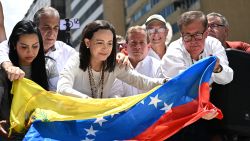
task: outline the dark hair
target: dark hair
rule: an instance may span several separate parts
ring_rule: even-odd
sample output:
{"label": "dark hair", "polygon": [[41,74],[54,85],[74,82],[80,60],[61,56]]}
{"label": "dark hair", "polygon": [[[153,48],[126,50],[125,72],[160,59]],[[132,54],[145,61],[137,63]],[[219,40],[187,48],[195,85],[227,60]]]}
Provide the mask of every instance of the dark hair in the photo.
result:
{"label": "dark hair", "polygon": [[180,30],[181,31],[182,31],[182,27],[185,26],[186,26],[192,23],[197,20],[200,20],[203,24],[204,28],[207,29],[208,22],[206,17],[203,12],[199,11],[190,11],[186,12],[181,15],[179,20],[178,21],[178,26]]}
{"label": "dark hair", "polygon": [[114,70],[116,63],[116,35],[115,30],[112,24],[107,21],[103,20],[98,20],[94,21],[85,26],[82,33],[82,42],[80,46],[79,52],[80,60],[80,65],[79,67],[85,72],[90,63],[90,51],[87,47],[84,41],[85,38],[90,39],[93,37],[94,33],[101,29],[103,29],[110,30],[113,34],[113,45],[112,50],[110,55],[104,63],[104,71],[108,71],[111,72]]}
{"label": "dark hair", "polygon": [[20,21],[15,25],[9,38],[8,44],[10,49],[9,53],[9,57],[14,66],[16,66],[20,67],[18,54],[17,53],[16,47],[17,43],[22,35],[29,34],[35,34],[38,36],[39,42],[39,49],[38,54],[31,64],[31,79],[35,82],[41,86],[45,89],[48,90],[48,80],[46,72],[45,61],[44,50],[42,37],[40,32],[34,22],[22,20],[23,21]]}

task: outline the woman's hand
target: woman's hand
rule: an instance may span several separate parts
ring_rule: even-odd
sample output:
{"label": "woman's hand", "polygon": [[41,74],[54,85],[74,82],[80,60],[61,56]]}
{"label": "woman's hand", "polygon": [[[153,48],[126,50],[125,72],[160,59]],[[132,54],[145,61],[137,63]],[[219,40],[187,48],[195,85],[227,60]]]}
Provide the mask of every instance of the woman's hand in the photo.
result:
{"label": "woman's hand", "polygon": [[119,68],[121,68],[126,67],[131,65],[131,64],[129,60],[128,56],[127,56],[123,53],[117,53],[116,58],[117,64],[118,62]]}

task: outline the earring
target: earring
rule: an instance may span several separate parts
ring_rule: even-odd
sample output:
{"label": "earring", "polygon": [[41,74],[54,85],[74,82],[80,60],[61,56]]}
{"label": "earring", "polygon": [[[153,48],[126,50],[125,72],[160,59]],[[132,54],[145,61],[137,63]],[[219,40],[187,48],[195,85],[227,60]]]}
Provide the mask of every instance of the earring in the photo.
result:
{"label": "earring", "polygon": [[89,48],[87,45],[86,48]]}

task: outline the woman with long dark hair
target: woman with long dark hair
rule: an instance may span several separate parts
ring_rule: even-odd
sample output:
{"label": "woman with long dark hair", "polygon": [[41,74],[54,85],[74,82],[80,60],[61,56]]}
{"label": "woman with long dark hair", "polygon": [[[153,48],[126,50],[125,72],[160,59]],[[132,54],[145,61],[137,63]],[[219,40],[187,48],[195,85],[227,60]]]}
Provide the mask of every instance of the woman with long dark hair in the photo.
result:
{"label": "woman with long dark hair", "polygon": [[116,97],[120,94],[114,95],[110,95],[110,90],[112,86],[115,79],[117,78],[123,81],[140,89],[149,90],[158,85],[163,83],[165,79],[161,78],[150,78],[140,74],[128,67],[124,67],[120,68],[116,62],[116,35],[114,27],[108,22],[104,20],[97,20],[88,24],[83,30],[82,36],[82,41],[79,52],[80,54],[71,57],[67,63],[64,69],[60,74],[57,89],[62,94],[76,97],[87,98],[105,98]]}
{"label": "woman with long dark hair", "polygon": [[[10,49],[9,52],[9,57],[12,63],[16,66],[21,68],[25,73],[25,78],[31,79],[42,87],[46,90],[54,89],[56,82],[55,80],[58,75],[57,71],[54,69],[55,65],[50,58],[45,59],[43,45],[42,37],[38,28],[32,21],[28,21],[22,20],[16,24],[9,38],[8,44]],[[0,71],[0,102],[1,106],[0,111],[0,138],[3,137],[8,138],[8,127],[9,127],[8,123],[10,114],[10,110],[12,98],[10,91],[12,86],[12,82],[8,78],[6,73],[2,68]],[[22,138],[22,135],[15,135],[11,137],[14,140],[18,140]],[[55,84],[49,84],[54,82]],[[48,81],[52,79],[53,81]]]}

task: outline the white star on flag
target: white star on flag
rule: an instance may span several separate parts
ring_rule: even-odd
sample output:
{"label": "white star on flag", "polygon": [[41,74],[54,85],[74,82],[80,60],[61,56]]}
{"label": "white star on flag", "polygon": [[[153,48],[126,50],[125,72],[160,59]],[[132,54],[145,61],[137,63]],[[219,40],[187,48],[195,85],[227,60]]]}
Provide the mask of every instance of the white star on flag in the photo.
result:
{"label": "white star on flag", "polygon": [[113,113],[115,114],[111,114],[111,118],[115,117],[113,116],[120,114],[118,113]]}
{"label": "white star on flag", "polygon": [[152,104],[157,108],[157,103],[161,102],[163,100],[159,100],[158,95],[158,94],[154,97],[150,97],[151,101],[150,101],[149,105],[153,105]]}
{"label": "white star on flag", "polygon": [[94,123],[99,123],[100,126],[102,126],[102,123],[108,121],[106,120],[102,117],[99,118],[97,118]]}
{"label": "white star on flag", "polygon": [[164,110],[165,112],[165,113],[170,110],[173,104],[172,102],[170,105],[169,105],[164,102],[164,107],[159,110]]}
{"label": "white star on flag", "polygon": [[144,100],[143,100],[139,103],[144,104]]}
{"label": "white star on flag", "polygon": [[85,129],[86,132],[87,130],[87,135],[91,135],[95,136],[95,133],[99,131],[96,130],[95,131],[91,125],[90,129]]}
{"label": "white star on flag", "polygon": [[85,138],[84,140],[80,140],[83,141],[94,141],[94,139]]}

